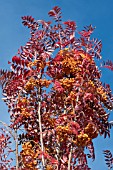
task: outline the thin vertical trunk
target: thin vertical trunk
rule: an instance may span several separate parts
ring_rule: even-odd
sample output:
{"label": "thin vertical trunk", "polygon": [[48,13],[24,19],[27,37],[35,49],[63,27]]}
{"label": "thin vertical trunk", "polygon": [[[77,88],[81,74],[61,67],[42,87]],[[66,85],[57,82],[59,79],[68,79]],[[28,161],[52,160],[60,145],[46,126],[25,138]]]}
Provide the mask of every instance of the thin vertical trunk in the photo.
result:
{"label": "thin vertical trunk", "polygon": [[18,152],[18,141],[17,130],[15,130],[15,144],[16,156],[16,170],[18,170],[19,166],[18,155],[19,157]]}
{"label": "thin vertical trunk", "polygon": [[[38,111],[39,125],[40,135],[40,139],[41,149],[43,153],[44,151],[44,147],[43,140],[42,129],[41,116],[41,89],[39,86],[39,88],[38,91],[39,89],[38,94],[38,100],[39,98],[38,105]],[[44,168],[45,165],[44,156],[42,153],[42,164]]]}
{"label": "thin vertical trunk", "polygon": [[71,146],[69,155],[68,162],[68,170],[71,170],[71,164],[72,152],[72,146]]}

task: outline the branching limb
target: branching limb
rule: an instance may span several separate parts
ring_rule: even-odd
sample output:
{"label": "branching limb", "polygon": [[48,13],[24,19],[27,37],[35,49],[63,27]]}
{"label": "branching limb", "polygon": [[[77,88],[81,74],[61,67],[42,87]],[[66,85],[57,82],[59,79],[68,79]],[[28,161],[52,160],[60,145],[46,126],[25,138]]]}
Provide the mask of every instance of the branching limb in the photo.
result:
{"label": "branching limb", "polygon": [[12,131],[8,125],[4,122],[0,120],[0,122],[7,130],[13,138],[15,142],[15,149],[16,163],[16,170],[18,170],[19,165],[18,158],[18,140],[17,131],[16,129],[13,133]]}

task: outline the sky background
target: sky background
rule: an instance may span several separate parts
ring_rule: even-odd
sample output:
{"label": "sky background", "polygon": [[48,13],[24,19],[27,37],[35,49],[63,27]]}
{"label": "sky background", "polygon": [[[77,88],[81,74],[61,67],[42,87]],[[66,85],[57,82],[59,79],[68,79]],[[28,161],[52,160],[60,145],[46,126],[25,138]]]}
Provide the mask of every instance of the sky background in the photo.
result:
{"label": "sky background", "polygon": [[[92,24],[92,25],[97,27],[94,32],[93,37],[102,40],[102,59],[106,61],[108,59],[113,60],[113,0],[0,0],[0,68],[5,69],[9,69],[8,61],[11,61],[12,56],[16,54],[19,47],[24,45],[28,40],[29,36],[30,38],[29,30],[22,25],[21,20],[21,16],[28,15],[32,15],[36,19],[42,19],[47,21],[50,20],[48,16],[48,11],[52,9],[55,6],[59,6],[62,10],[63,21],[69,20],[73,20],[77,23],[78,30],[82,30],[84,26]],[[104,161],[104,157],[101,152],[106,149],[110,149],[113,154],[113,128],[111,134],[111,138],[103,140],[103,137],[100,137],[94,141],[95,150],[96,158],[94,162],[90,162],[90,167],[94,170],[107,170],[107,166],[106,166]],[[5,121],[7,124],[9,121],[9,114],[7,113],[7,109],[6,105],[2,102],[1,97],[2,97],[0,88],[0,120]],[[102,69],[102,81],[107,83],[111,85],[112,91],[113,93],[113,72],[106,69]],[[110,120],[113,120],[113,112],[111,112]]]}

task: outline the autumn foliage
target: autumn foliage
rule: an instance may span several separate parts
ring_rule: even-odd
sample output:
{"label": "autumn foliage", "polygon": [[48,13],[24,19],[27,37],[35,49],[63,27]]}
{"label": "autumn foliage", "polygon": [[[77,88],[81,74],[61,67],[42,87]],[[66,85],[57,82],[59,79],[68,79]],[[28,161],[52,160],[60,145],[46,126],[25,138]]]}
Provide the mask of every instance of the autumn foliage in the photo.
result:
{"label": "autumn foliage", "polygon": [[[70,21],[62,22],[61,12],[60,8],[56,6],[47,14],[55,20],[52,22],[47,22],[43,20],[36,20],[30,16],[26,16],[22,17],[23,25],[29,27],[31,36],[28,42],[18,50],[18,54],[12,57],[12,61],[8,63],[11,65],[11,71],[0,70],[3,93],[4,98],[3,99],[7,104],[10,115],[10,121],[11,123],[8,128],[16,134],[14,140],[17,140],[16,150],[16,167],[11,165],[10,169],[29,170],[45,169],[48,170],[71,170],[73,169],[78,170],[80,169],[89,170],[87,159],[89,157],[95,160],[95,155],[93,143],[93,139],[97,138],[99,135],[110,136],[110,125],[108,120],[109,116],[107,110],[113,110],[113,97],[111,93],[110,87],[108,84],[104,84],[100,81],[101,73],[95,62],[95,59],[101,59],[101,49],[102,45],[101,42],[96,39],[90,39],[94,29],[91,25],[86,27],[81,32],[77,31],[75,21]],[[1,131],[0,138],[0,147],[4,145],[4,150],[7,146],[2,144],[4,137],[8,140]],[[3,165],[3,161],[0,164],[3,170],[8,169],[9,163],[4,169]],[[89,154],[84,153],[86,148],[89,150]],[[2,156],[5,151],[0,150]],[[22,146],[19,151],[18,146]],[[76,38],[75,33],[78,34]]]}

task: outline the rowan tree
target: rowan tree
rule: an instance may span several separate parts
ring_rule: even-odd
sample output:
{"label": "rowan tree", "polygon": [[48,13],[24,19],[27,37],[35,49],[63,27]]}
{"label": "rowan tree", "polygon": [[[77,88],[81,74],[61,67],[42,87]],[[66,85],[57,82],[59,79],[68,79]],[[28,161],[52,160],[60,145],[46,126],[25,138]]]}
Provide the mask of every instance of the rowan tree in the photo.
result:
{"label": "rowan tree", "polygon": [[[102,42],[90,37],[94,30],[92,25],[85,27],[83,31],[78,31],[74,21],[70,21],[62,22],[61,12],[60,7],[56,6],[47,14],[54,19],[47,22],[43,20],[36,20],[31,16],[26,16],[22,17],[22,23],[30,29],[30,38],[24,47],[20,47],[16,55],[12,57],[12,61],[7,62],[11,65],[11,71],[4,70],[0,70],[2,90],[3,90],[4,102],[7,104],[10,115],[10,125],[2,124],[5,125],[1,130],[0,139],[1,155],[6,155],[6,152],[10,153],[15,151],[16,157],[16,165],[11,164],[10,160],[5,156],[0,157],[1,160],[0,165],[2,169],[35,170],[39,169],[54,170],[54,169],[61,170],[73,170],[71,169],[80,170],[78,169],[89,170],[87,158],[95,159],[95,153],[93,143],[93,139],[97,138],[100,135],[105,137],[110,136],[110,129],[112,125],[109,122],[109,117],[108,110],[113,110],[113,97],[111,92],[110,85],[101,82],[101,72],[96,64],[96,59],[101,59],[101,54]],[[10,143],[12,136],[15,143],[15,150],[10,149],[5,151]],[[85,154],[85,149],[89,149],[89,154]],[[112,164],[112,154],[110,160],[110,168]],[[109,154],[107,150],[103,153]],[[6,130],[9,134],[5,134]]]}

